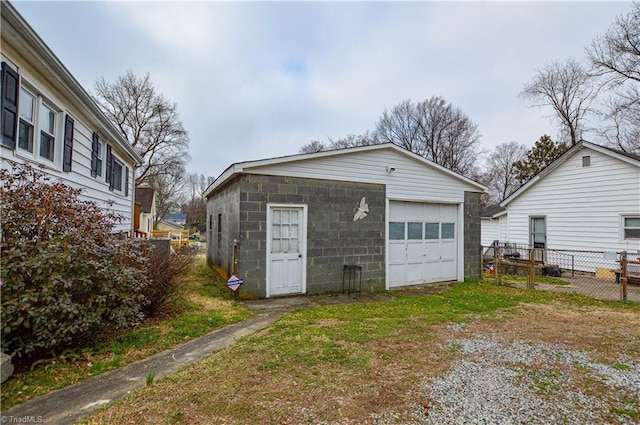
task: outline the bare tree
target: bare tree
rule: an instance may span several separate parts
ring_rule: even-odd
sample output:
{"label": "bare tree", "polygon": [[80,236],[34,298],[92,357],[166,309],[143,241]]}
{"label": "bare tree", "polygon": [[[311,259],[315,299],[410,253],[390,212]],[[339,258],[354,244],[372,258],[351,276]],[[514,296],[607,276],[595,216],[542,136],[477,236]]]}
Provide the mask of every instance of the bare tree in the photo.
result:
{"label": "bare tree", "polygon": [[136,171],[136,185],[146,182],[153,176],[163,175],[173,171],[183,172],[184,165],[188,159],[189,137],[180,120],[177,110],[177,105],[156,92],[148,74],[139,79],[132,70],[128,70],[114,82],[108,82],[102,77],[94,83],[97,103],[143,159],[143,163]]}
{"label": "bare tree", "polygon": [[640,86],[636,87],[629,87],[625,93],[611,96],[605,105],[606,111],[603,115],[604,120],[599,132],[599,134],[606,142],[608,146],[619,149],[625,152],[640,154]]}
{"label": "bare tree", "polygon": [[314,140],[309,143],[305,145],[302,146],[299,152],[304,154],[320,152],[328,150],[324,143],[318,140]]}
{"label": "bare tree", "polygon": [[300,153],[312,153],[330,150],[340,149],[377,144],[380,143],[371,136],[368,131],[363,134],[357,135],[353,134],[349,134],[343,138],[335,140],[329,136],[326,143],[318,140],[311,141],[309,144],[305,145],[300,149]]}
{"label": "bare tree", "polygon": [[583,66],[573,60],[568,60],[564,63],[554,62],[539,70],[532,80],[524,86],[521,96],[533,102],[533,106],[551,106],[555,112],[555,116],[558,120],[563,133],[567,135],[571,147],[581,140],[585,125],[586,118],[593,112],[591,105],[598,91],[592,77]]}
{"label": "bare tree", "polygon": [[376,137],[383,142],[391,142],[412,152],[422,155],[425,150],[421,142],[421,133],[415,105],[410,100],[406,100],[394,106],[391,110],[385,110],[379,119],[376,128]]}
{"label": "bare tree", "polygon": [[206,219],[206,205],[204,195],[207,185],[207,180],[204,175],[196,173],[188,173],[185,178],[185,182],[184,186],[185,190],[184,198],[185,200],[182,206],[182,212],[187,213],[187,223],[191,224],[204,223]]}
{"label": "bare tree", "polygon": [[157,220],[159,221],[167,217],[167,215],[179,211],[184,201],[184,189],[185,183],[183,167],[181,172],[175,170],[169,173],[157,174],[150,175],[145,184],[156,189],[156,198]]}
{"label": "bare tree", "polygon": [[475,123],[459,109],[446,102],[442,97],[435,96],[414,105],[410,100],[406,100],[397,105],[389,111],[385,111],[376,126],[375,139],[380,142],[391,142],[453,171],[466,176],[472,176],[476,170],[475,164],[478,153],[478,146],[481,136]]}
{"label": "bare tree", "polygon": [[489,199],[487,203],[490,204],[501,202],[514,192],[520,185],[518,178],[518,170],[514,164],[525,159],[527,154],[527,147],[514,141],[495,146],[494,150],[488,157],[486,161],[486,171],[483,177],[482,182],[489,188]]}
{"label": "bare tree", "polygon": [[640,3],[633,2],[631,11],[625,16],[618,17],[606,33],[594,39],[591,46],[587,48],[587,54],[595,73],[604,78],[607,83],[614,85],[621,85],[630,80],[640,83]]}
{"label": "bare tree", "polygon": [[358,135],[350,134],[344,138],[336,140],[329,137],[327,143],[315,140],[301,148],[300,153],[310,153],[328,150],[388,143],[392,143],[419,155],[455,172],[473,178],[477,175],[476,159],[479,153],[478,146],[481,136],[475,123],[459,109],[446,102],[443,98],[435,96],[422,102],[415,104],[408,100],[403,101],[389,110],[385,110],[377,122],[375,131]]}
{"label": "bare tree", "polygon": [[601,79],[601,87],[610,92],[609,97],[605,105],[606,111],[602,114],[605,120],[600,133],[610,146],[629,152],[640,153],[640,3],[634,1],[631,11],[625,16],[618,17],[604,35],[595,38],[592,43],[587,49],[587,54],[592,66],[592,72]]}

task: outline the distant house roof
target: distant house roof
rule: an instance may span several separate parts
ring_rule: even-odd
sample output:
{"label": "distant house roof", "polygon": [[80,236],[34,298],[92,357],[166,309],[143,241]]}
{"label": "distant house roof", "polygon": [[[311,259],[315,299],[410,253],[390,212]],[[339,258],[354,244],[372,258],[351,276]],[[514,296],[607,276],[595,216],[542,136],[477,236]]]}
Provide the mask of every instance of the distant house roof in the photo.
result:
{"label": "distant house roof", "polygon": [[147,213],[151,213],[155,191],[155,190],[151,188],[146,188],[140,187],[135,189],[135,202],[139,203],[140,205],[141,212]]}
{"label": "distant house roof", "polygon": [[547,166],[508,197],[502,201],[500,205],[506,207],[515,199],[530,188],[538,183],[542,179],[565,162],[576,153],[585,148],[591,149],[637,167],[640,167],[640,155],[626,152],[619,150],[606,147],[582,140],[569,149],[553,162]]}
{"label": "distant house roof", "polygon": [[[159,231],[160,230],[184,230],[184,226],[175,222],[167,220],[160,220],[157,225]],[[164,229],[167,228],[169,229]]]}
{"label": "distant house roof", "polygon": [[167,215],[166,220],[171,221],[175,223],[186,223],[187,215],[186,213],[179,213],[177,214],[171,214]]}
{"label": "distant house roof", "polygon": [[500,204],[496,204],[487,207],[481,210],[481,218],[492,218],[495,216],[499,215],[503,212],[506,211],[506,208],[499,205]]}

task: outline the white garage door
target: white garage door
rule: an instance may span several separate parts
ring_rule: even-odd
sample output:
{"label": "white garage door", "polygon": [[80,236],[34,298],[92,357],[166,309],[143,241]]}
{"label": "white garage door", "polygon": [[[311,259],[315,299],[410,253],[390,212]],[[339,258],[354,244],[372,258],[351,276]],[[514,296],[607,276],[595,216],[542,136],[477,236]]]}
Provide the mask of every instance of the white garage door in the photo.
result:
{"label": "white garage door", "polygon": [[388,230],[389,244],[388,268],[389,272],[389,287],[395,287],[425,283],[457,280],[457,240],[458,236],[457,205],[419,203],[390,201]]}

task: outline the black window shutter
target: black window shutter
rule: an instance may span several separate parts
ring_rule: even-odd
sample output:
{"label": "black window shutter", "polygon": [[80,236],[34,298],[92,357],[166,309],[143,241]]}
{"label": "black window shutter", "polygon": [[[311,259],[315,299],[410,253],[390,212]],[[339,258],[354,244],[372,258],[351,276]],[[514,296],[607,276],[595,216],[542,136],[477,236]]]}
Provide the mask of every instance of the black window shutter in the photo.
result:
{"label": "black window shutter", "polygon": [[12,69],[6,62],[2,62],[2,91],[1,95],[2,125],[2,139],[1,141],[3,145],[12,149],[16,147],[18,121],[19,82],[17,72]]}
{"label": "black window shutter", "polygon": [[125,197],[128,197],[129,191],[129,168],[127,167],[125,167]]}
{"label": "black window shutter", "polygon": [[74,121],[68,114],[65,119],[64,149],[63,150],[63,171],[68,172],[72,171],[72,158],[73,148],[74,126]]}
{"label": "black window shutter", "polygon": [[110,145],[107,145],[106,151],[107,161],[106,181],[109,183],[109,190],[113,191],[114,189],[114,179],[113,172],[114,174],[113,159],[112,150]]}
{"label": "black window shutter", "polygon": [[92,145],[91,168],[91,174],[92,178],[97,176],[98,161],[98,157],[99,139],[98,135],[95,131],[92,136]]}

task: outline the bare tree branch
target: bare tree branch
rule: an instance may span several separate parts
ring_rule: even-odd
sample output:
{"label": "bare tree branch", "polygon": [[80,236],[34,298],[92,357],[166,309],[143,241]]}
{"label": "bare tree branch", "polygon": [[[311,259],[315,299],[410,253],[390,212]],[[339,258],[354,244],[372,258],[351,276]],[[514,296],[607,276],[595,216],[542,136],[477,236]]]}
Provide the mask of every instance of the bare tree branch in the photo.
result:
{"label": "bare tree branch", "polygon": [[179,118],[176,104],[169,101],[161,94],[156,92],[148,74],[139,79],[131,70],[127,70],[125,74],[121,76],[114,82],[108,82],[103,78],[98,79],[94,85],[96,100],[100,107],[118,128],[126,139],[136,150],[143,159],[143,163],[136,171],[136,186],[147,182],[154,175],[167,174],[169,170],[180,170],[188,160],[189,137]]}

